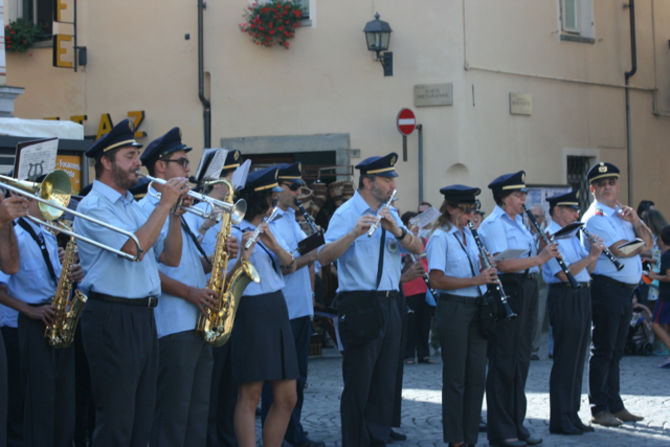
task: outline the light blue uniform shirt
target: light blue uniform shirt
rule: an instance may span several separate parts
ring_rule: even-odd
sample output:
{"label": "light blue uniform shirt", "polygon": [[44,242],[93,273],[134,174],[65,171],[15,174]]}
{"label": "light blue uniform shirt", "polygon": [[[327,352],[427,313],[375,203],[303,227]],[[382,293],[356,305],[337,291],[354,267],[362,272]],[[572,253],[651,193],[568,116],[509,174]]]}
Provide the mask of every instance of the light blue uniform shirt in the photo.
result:
{"label": "light blue uniform shirt", "polygon": [[[249,260],[255,267],[261,279],[260,283],[249,282],[242,295],[250,296],[254,296],[282,290],[285,286],[285,282],[280,269],[280,261],[273,251],[263,245],[259,240],[254,248]],[[254,231],[256,227],[244,219],[240,224],[232,227],[231,236],[237,238],[240,245],[240,250],[244,249],[242,241],[242,236],[243,232]],[[272,232],[276,240],[282,247],[286,249],[286,245],[281,238],[282,237]],[[237,258],[229,260],[228,267],[230,271],[238,259]]]}
{"label": "light blue uniform shirt", "polygon": [[[375,290],[378,267],[382,229],[381,223],[371,237],[367,237],[367,232],[358,237],[337,260],[338,281],[339,285],[336,292],[350,291]],[[352,197],[344,203],[336,210],[329,223],[328,228],[324,236],[326,244],[336,241],[352,230],[360,217],[366,214],[376,215],[378,210],[372,210],[357,190]],[[401,251],[400,242],[387,230],[385,240],[383,270],[378,290],[383,291],[391,290],[398,291],[401,272]],[[391,214],[401,228],[405,228],[395,208],[391,207]]]}
{"label": "light blue uniform shirt", "polygon": [[[458,278],[473,278],[473,268],[475,276],[479,274],[480,268],[479,251],[470,229],[464,228],[462,233],[455,225],[448,229],[444,227],[435,230],[429,239],[426,249],[429,271],[436,270],[443,272],[447,276]],[[450,290],[437,290],[441,293],[476,298],[480,296],[477,285],[465,288]],[[464,234],[467,243],[461,246],[456,238],[458,237],[462,244]],[[479,289],[483,295],[486,291],[486,287],[482,285]]]}
{"label": "light blue uniform shirt", "polygon": [[[508,249],[518,249],[525,251],[520,257],[531,257],[536,255],[535,239],[530,232],[525,226],[521,215],[515,216],[514,221],[501,207],[496,206],[490,215],[486,217],[479,227],[478,232],[481,240],[484,245],[491,254],[501,253]],[[527,271],[530,273],[539,272],[538,266],[534,266]],[[526,273],[522,270],[514,273]]]}
{"label": "light blue uniform shirt", "polygon": [[[556,240],[561,256],[568,267],[572,264],[579,261],[588,255],[588,251],[584,247],[576,235],[572,236],[574,237],[559,239]],[[562,281],[555,275],[562,271],[556,259],[553,258],[542,266],[542,273],[544,281],[548,284],[562,283]],[[591,279],[587,269],[585,268],[573,276],[579,282],[587,282]],[[552,234],[563,228],[552,220],[545,230]]]}
{"label": "light blue uniform shirt", "polygon": [[[168,294],[163,292],[154,311],[157,328],[158,338],[168,335],[195,329],[200,312],[197,307],[183,298]],[[184,284],[198,288],[204,288],[208,282],[200,259],[201,255],[189,235],[182,228],[182,250],[179,266],[172,267],[159,263],[158,268],[163,274]],[[138,202],[148,215],[152,213],[161,198],[148,194]],[[167,219],[161,231],[161,241],[166,239],[168,231],[169,219]]]}
{"label": "light blue uniform shirt", "polygon": [[[0,327],[5,327],[18,328],[18,311],[2,304],[0,304]],[[4,285],[6,286],[11,276],[5,273],[0,270],[0,284]]]}
{"label": "light blue uniform shirt", "polygon": [[[80,260],[85,276],[79,287],[87,294],[91,291],[126,298],[144,298],[150,295],[157,296],[161,293],[157,257],[155,253],[161,253],[154,247],[142,247],[146,252],[142,260],[136,263],[108,251],[83,242],[78,242]],[[79,203],[77,211],[84,214],[130,232],[134,232],[143,225],[149,217],[128,192],[123,196],[113,189],[100,181],[94,180],[92,190]],[[120,250],[129,238],[119,233],[75,216],[73,229],[77,233]]]}
{"label": "light blue uniform shirt", "polygon": [[50,301],[56,291],[58,278],[61,270],[61,264],[58,258],[58,249],[55,236],[50,233],[40,226],[33,223],[27,219],[25,220],[38,236],[43,236],[47,251],[57,279],[52,279],[39,246],[33,239],[18,223],[14,227],[19,253],[19,269],[17,273],[12,275],[1,274],[0,281],[6,285],[10,295],[24,302],[31,304],[44,303]]}
{"label": "light blue uniform shirt", "polygon": [[[292,273],[284,275],[285,285],[283,292],[286,302],[290,319],[313,315],[312,291],[309,270],[309,266],[304,266]],[[277,216],[270,224],[271,230],[275,236],[279,235],[287,245],[286,250],[296,258],[300,256],[297,250],[298,242],[307,237],[296,220],[295,215],[295,209],[289,208],[285,211],[278,208]]]}
{"label": "light blue uniform shirt", "polygon": [[[605,246],[609,247],[614,243],[621,240],[628,241],[635,239],[636,235],[632,224],[619,216],[617,210],[621,208],[611,208],[594,200],[581,219],[585,224],[588,231],[593,233],[598,236],[603,240]],[[639,255],[618,259],[625,266],[621,271],[617,271],[615,266],[608,260],[604,254],[601,254],[598,259],[593,273],[606,276],[618,281],[629,284],[636,284],[640,281],[642,272],[641,259]]]}

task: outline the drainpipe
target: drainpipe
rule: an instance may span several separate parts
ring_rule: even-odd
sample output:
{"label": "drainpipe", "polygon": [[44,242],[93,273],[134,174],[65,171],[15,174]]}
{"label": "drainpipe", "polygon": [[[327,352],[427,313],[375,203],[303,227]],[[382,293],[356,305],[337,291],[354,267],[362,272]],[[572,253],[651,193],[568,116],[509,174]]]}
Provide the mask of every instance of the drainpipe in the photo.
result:
{"label": "drainpipe", "polygon": [[203,106],[203,118],[204,140],[204,148],[211,148],[211,106],[209,100],[205,97],[204,90],[204,73],[203,28],[203,14],[207,4],[202,0],[198,0],[197,4],[198,10],[198,92],[199,98]]}
{"label": "drainpipe", "polygon": [[636,42],[635,31],[635,13],[634,0],[629,0],[628,6],[629,10],[630,31],[631,53],[631,61],[632,65],[630,71],[625,72],[625,108],[626,130],[627,152],[628,190],[628,200],[629,204],[633,204],[633,168],[632,145],[631,127],[630,106],[630,97],[629,80],[637,72]]}

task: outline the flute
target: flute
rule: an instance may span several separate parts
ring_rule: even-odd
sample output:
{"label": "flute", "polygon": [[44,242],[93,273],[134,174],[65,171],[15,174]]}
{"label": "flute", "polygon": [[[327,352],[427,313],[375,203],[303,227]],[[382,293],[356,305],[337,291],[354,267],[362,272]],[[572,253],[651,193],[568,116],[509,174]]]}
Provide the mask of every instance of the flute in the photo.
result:
{"label": "flute", "polygon": [[[247,240],[244,246],[245,249],[249,249],[256,241],[259,237],[262,232],[257,226],[250,239]],[[278,211],[278,206],[274,205],[272,212],[269,217],[264,217],[262,222],[271,222],[275,218]]]}
{"label": "flute", "polygon": [[[495,284],[488,284],[486,288],[493,289],[498,296],[505,310],[505,319],[509,320],[517,317],[517,314],[512,309],[508,302],[508,297],[503,288],[502,281],[498,278]],[[481,241],[477,231],[471,221],[467,223],[467,225],[471,232],[479,250],[485,270],[491,268],[491,264],[489,260],[490,255],[488,251]]]}
{"label": "flute", "polygon": [[[606,256],[608,260],[610,260],[617,270],[618,271],[623,270],[624,266],[614,255],[609,249],[608,247],[604,247],[602,253]],[[590,232],[582,225],[581,230],[586,237],[591,241],[594,241],[594,234]]]}
{"label": "flute", "polygon": [[382,218],[381,212],[385,207],[389,207],[394,200],[397,194],[397,190],[394,189],[388,201],[379,208],[376,218],[377,218],[376,222],[371,226],[367,234],[368,238],[372,236],[378,227],[383,217]]}
{"label": "flute", "polygon": [[[542,231],[542,229],[532,213],[527,208],[524,203],[522,206],[524,211],[535,228],[537,232],[544,242],[544,243],[548,245],[552,243],[548,236]],[[570,272],[562,257],[558,256],[556,259],[561,269],[567,278],[572,288],[576,289],[580,287],[580,285],[575,278]]]}

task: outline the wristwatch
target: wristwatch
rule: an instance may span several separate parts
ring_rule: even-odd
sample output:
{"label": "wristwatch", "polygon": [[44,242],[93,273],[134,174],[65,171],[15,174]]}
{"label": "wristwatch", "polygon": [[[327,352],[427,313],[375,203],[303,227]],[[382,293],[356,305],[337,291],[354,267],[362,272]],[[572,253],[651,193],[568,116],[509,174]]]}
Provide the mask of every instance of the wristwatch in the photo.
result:
{"label": "wristwatch", "polygon": [[398,241],[402,241],[405,237],[407,234],[407,230],[405,228],[401,228],[401,233],[399,237],[397,237]]}

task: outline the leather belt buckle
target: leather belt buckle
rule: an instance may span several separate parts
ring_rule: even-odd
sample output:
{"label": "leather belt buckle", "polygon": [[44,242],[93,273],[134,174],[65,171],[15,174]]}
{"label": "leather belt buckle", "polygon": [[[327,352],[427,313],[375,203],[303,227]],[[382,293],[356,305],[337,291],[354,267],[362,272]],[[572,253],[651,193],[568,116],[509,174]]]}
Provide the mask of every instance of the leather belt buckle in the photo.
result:
{"label": "leather belt buckle", "polygon": [[157,306],[158,302],[158,297],[156,296],[148,296],[147,299],[147,307],[151,308],[155,308]]}

